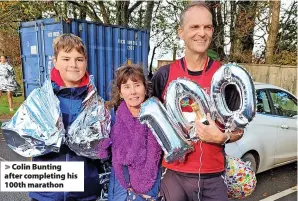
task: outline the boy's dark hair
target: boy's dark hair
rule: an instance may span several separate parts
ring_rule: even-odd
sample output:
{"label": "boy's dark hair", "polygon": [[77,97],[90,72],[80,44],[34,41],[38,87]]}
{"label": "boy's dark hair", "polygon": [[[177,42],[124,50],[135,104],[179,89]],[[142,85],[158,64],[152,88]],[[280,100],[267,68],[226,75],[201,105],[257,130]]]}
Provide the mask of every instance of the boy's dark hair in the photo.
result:
{"label": "boy's dark hair", "polygon": [[9,56],[2,55],[0,55],[0,57],[4,57],[7,61],[8,57]]}
{"label": "boy's dark hair", "polygon": [[59,52],[62,50],[68,53],[74,49],[78,52],[83,55],[87,58],[87,53],[86,48],[81,38],[75,35],[71,34],[63,34],[63,35],[56,37],[53,42],[54,56],[56,59],[57,57]]}
{"label": "boy's dark hair", "polygon": [[212,12],[210,7],[207,3],[203,2],[193,2],[191,3],[185,7],[185,8],[180,14],[180,20],[179,25],[182,26],[184,22],[185,13],[191,8],[196,7],[201,7],[207,9],[210,13],[212,16]]}

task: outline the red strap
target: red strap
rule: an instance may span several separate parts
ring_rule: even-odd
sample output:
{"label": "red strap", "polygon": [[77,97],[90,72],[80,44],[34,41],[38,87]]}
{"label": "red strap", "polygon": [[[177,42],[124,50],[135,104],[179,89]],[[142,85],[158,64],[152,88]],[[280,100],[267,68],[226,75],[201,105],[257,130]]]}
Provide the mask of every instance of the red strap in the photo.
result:
{"label": "red strap", "polygon": [[[209,61],[209,57],[208,56],[205,62],[203,67],[201,76],[200,77],[200,83],[203,81],[205,74]],[[185,78],[186,77],[188,77],[189,73],[188,75],[188,70],[186,61],[185,57],[183,58],[184,66],[185,66],[184,71],[186,74]]]}

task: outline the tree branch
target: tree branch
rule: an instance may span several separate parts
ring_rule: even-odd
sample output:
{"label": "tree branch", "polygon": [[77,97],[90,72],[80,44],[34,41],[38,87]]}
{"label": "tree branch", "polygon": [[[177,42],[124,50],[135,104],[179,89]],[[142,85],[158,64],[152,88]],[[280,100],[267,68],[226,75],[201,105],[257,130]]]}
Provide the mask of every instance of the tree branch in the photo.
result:
{"label": "tree branch", "polygon": [[107,12],[106,7],[104,5],[103,1],[98,1],[98,4],[100,8],[100,10],[102,14],[103,20],[105,24],[110,24],[110,21],[109,16]]}
{"label": "tree branch", "polygon": [[179,9],[180,11],[184,9],[181,7],[179,7],[175,5],[171,2],[167,0],[166,1],[166,2],[174,7],[174,9]]}
{"label": "tree branch", "polygon": [[130,16],[133,11],[140,5],[145,1],[137,1],[136,3],[131,6],[128,10],[128,16]]}
{"label": "tree branch", "polygon": [[83,5],[85,4],[80,4],[79,2],[75,1],[67,1],[67,2],[77,6],[79,7],[83,7],[87,9],[88,9],[87,6]]}
{"label": "tree branch", "polygon": [[[102,23],[104,23],[102,21],[97,14],[97,13],[95,9],[94,5],[93,5],[89,2],[88,1],[86,2],[87,6],[87,13],[88,13],[92,14],[95,19],[95,21]],[[92,12],[90,12],[91,9]]]}
{"label": "tree branch", "polygon": [[96,11],[95,10],[94,5],[90,4],[90,2],[86,1],[87,6],[76,1],[66,1],[68,2],[79,7],[86,9],[86,12],[91,15],[94,19],[94,20],[98,22],[103,23],[101,19],[98,16]]}
{"label": "tree branch", "polygon": [[154,14],[154,18],[156,18],[157,12],[159,9],[159,7],[161,3],[161,1],[158,1]]}

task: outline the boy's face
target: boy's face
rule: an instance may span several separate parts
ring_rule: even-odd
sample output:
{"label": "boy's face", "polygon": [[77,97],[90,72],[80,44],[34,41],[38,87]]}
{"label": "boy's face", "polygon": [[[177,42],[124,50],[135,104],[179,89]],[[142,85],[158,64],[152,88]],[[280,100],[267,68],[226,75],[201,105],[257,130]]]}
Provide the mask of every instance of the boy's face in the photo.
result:
{"label": "boy's face", "polygon": [[57,58],[54,59],[54,64],[56,69],[59,70],[61,78],[64,81],[65,87],[78,87],[81,82],[82,77],[85,75],[87,65],[87,61],[84,55],[80,53],[77,50],[73,49],[68,53],[67,54],[64,50],[59,51]]}

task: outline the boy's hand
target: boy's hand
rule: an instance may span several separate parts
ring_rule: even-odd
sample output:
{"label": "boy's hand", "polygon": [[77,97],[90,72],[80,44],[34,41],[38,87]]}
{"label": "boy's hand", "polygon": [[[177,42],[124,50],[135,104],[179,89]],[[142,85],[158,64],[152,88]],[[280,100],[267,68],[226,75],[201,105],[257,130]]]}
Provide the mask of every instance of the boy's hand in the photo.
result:
{"label": "boy's hand", "polygon": [[225,141],[226,137],[226,135],[220,131],[216,124],[215,123],[211,118],[209,113],[207,113],[207,119],[209,123],[209,125],[205,125],[198,120],[196,120],[196,133],[199,139],[204,142],[208,143],[212,143],[221,144]]}

